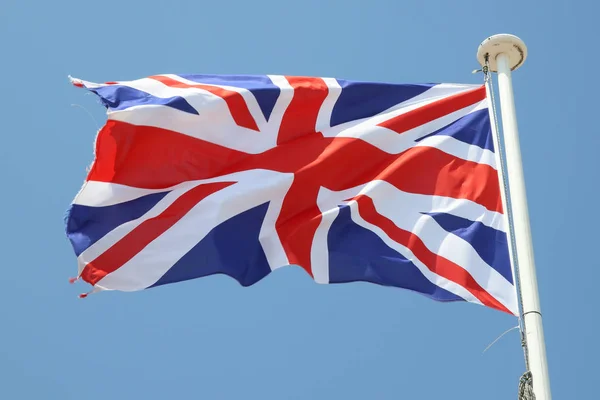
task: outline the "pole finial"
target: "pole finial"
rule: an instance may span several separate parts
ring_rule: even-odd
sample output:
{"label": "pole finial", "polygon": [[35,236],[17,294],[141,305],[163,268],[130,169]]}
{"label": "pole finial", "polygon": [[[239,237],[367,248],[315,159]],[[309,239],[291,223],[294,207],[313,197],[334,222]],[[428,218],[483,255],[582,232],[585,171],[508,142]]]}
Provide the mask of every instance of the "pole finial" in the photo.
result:
{"label": "pole finial", "polygon": [[510,67],[513,71],[519,68],[524,62],[527,56],[527,48],[524,42],[519,37],[509,34],[499,34],[488,37],[480,45],[477,54],[477,59],[482,66],[485,66],[486,58],[487,54],[489,58],[489,67],[491,72],[497,72],[497,67],[496,58],[498,54],[503,53],[507,55]]}

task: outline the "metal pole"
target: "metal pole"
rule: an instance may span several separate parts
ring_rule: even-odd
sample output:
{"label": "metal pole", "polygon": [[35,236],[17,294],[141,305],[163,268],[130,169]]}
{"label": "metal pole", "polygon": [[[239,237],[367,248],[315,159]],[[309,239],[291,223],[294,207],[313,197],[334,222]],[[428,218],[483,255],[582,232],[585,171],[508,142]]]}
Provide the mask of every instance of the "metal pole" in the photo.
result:
{"label": "metal pole", "polygon": [[490,37],[481,44],[478,53],[478,58],[483,66],[487,54],[490,69],[498,73],[498,83],[507,171],[509,186],[509,194],[513,224],[513,234],[515,239],[517,256],[522,315],[526,341],[529,365],[533,380],[533,387],[536,400],[551,400],[551,394],[544,337],[534,258],[530,224],[518,131],[512,84],[511,71],[521,66],[526,57],[527,49],[522,40],[512,35],[501,34]]}

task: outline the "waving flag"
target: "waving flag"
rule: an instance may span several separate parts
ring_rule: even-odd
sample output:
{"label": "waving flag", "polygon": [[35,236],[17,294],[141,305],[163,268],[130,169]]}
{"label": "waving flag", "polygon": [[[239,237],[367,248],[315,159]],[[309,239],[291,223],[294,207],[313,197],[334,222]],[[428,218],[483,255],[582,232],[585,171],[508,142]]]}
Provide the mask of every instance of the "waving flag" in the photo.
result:
{"label": "waving flag", "polygon": [[393,84],[353,82],[330,78],[261,76],[160,75],[132,81],[95,84],[73,78],[73,84],[96,93],[108,110],[108,120],[97,136],[95,159],[85,183],[69,210],[66,230],[78,259],[80,277],[98,290],[134,291],[219,273],[229,275],[245,286],[254,284],[275,269],[291,264],[301,266],[317,283],[369,282],[416,291],[439,301],[465,300],[517,315],[517,300],[510,259],[485,87],[477,85],[433,84]]}

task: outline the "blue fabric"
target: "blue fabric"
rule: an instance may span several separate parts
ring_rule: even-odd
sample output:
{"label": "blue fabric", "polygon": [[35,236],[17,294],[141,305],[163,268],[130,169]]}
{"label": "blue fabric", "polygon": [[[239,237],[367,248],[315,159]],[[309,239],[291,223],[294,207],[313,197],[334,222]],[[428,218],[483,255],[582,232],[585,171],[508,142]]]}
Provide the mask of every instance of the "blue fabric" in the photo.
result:
{"label": "blue fabric", "polygon": [[259,240],[259,233],[268,208],[268,202],[241,213],[217,226],[164,274],[152,287],[217,274],[225,274],[237,280],[241,285],[246,286],[252,285],[269,274],[271,270]]}
{"label": "blue fabric", "polygon": [[156,97],[146,92],[129,87],[117,85],[111,85],[103,87],[91,89],[90,90],[98,95],[101,101],[105,107],[111,110],[122,110],[130,107],[144,105],[162,105],[174,108],[187,113],[198,115],[198,111],[191,106],[183,97],[178,96],[167,98]]}
{"label": "blue fabric", "polygon": [[493,140],[488,109],[483,109],[469,114],[438,130],[422,137],[416,140],[418,142],[428,137],[439,135],[443,135],[450,136],[459,141],[485,149],[494,152]]}
{"label": "blue fabric", "polygon": [[337,80],[342,88],[341,93],[333,109],[330,122],[332,127],[350,121],[363,118],[371,117],[396,105],[419,95],[430,89],[435,84],[394,84],[362,82],[357,82],[342,80]]}
{"label": "blue fabric", "polygon": [[365,281],[387,286],[391,286],[413,290],[439,301],[455,301],[464,299],[435,285],[426,278],[414,264],[400,253],[386,245],[382,239],[373,232],[358,225],[350,218],[350,207],[341,205],[339,214],[331,226],[328,236],[329,260],[329,275],[330,283],[339,283],[359,281]]}
{"label": "blue fabric", "polygon": [[109,206],[95,207],[73,204],[68,212],[66,229],[67,235],[72,244],[75,254],[78,256],[84,251],[108,233],[120,225],[136,219],[140,217],[157,204],[169,191],[147,195],[130,201]]}

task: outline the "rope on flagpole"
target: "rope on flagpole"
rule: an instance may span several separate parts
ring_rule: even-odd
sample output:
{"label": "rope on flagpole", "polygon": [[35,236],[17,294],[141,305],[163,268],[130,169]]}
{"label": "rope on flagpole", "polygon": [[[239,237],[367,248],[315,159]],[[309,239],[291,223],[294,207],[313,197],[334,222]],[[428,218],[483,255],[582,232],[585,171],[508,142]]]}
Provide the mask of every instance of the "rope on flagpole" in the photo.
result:
{"label": "rope on flagpole", "polygon": [[535,400],[535,395],[533,392],[532,376],[531,372],[527,372],[522,375],[519,383],[518,400]]}
{"label": "rope on flagpole", "polygon": [[[512,251],[512,257],[515,273],[516,290],[519,297],[519,305],[520,309],[519,326],[521,337],[521,343],[524,353],[526,371],[521,377],[519,383],[518,400],[535,400],[535,396],[533,392],[532,377],[530,369],[525,328],[523,323],[522,296],[521,288],[518,271],[518,263],[516,253],[516,242],[513,234],[514,230],[513,219],[511,209],[510,196],[508,196],[509,187],[506,174],[502,173],[502,183],[506,199],[506,203],[509,228],[511,234],[509,234]],[[490,96],[492,112],[494,119],[496,142],[498,146],[497,150],[500,160],[500,167],[503,171],[506,164],[503,145],[501,139],[497,116],[495,97],[492,78],[489,68],[489,55],[485,56],[485,64],[482,69],[484,76],[484,80],[490,92]]]}
{"label": "rope on flagpole", "polygon": [[[510,243],[512,250],[512,260],[515,271],[516,290],[519,297],[519,305],[522,305],[522,294],[518,271],[519,267],[516,255],[516,242],[513,234],[514,228],[512,213],[512,205],[510,201],[510,196],[508,196],[509,186],[506,173],[502,173],[502,183],[504,192],[506,195],[506,200],[507,214],[510,234],[508,235],[510,239]],[[494,118],[496,141],[498,145],[498,150],[501,165],[498,167],[503,169],[506,164],[503,145],[498,124],[496,103],[492,76],[489,72],[489,60],[486,56],[485,65],[483,68],[484,78],[489,87],[492,112]],[[527,344],[524,329],[522,322],[522,310],[518,310],[520,311],[519,323],[521,334],[522,345],[524,349],[525,362],[527,370],[529,370],[529,362],[527,348]]]}

